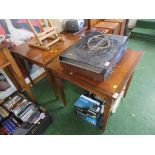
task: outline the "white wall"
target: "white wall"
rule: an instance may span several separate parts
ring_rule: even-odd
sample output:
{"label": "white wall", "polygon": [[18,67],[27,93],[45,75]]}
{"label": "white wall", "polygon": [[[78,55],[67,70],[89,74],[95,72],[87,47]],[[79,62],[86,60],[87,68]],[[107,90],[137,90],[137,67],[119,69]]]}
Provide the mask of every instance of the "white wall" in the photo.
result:
{"label": "white wall", "polygon": [[57,32],[62,32],[63,30],[63,24],[65,20],[66,19],[52,19],[53,25],[57,27],[56,28]]}
{"label": "white wall", "polygon": [[137,19],[129,19],[128,28],[132,28],[136,26]]}

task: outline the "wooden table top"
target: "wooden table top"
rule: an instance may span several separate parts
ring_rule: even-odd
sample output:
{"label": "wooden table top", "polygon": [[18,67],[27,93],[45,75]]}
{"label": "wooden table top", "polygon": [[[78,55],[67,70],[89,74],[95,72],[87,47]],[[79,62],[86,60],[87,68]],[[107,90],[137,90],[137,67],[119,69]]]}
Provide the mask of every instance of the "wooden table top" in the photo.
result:
{"label": "wooden table top", "polygon": [[117,64],[112,73],[108,79],[102,82],[98,83],[97,82],[87,78],[83,77],[82,76],[75,73],[67,72],[66,71],[64,72],[63,68],[60,62],[58,57],[52,62],[47,66],[48,69],[53,71],[55,74],[57,76],[68,81],[85,89],[96,94],[96,95],[103,96],[103,93],[111,97],[116,93],[119,93],[123,88],[126,83],[129,79],[133,73],[139,61],[143,54],[143,52],[131,50],[132,49],[127,49],[127,50],[120,61]]}
{"label": "wooden table top", "polygon": [[60,41],[55,44],[51,46],[49,51],[47,50],[40,49],[35,47],[30,47],[29,45],[25,44],[22,45],[14,48],[12,52],[21,56],[25,58],[29,61],[30,61],[35,64],[37,64],[43,67],[44,67],[56,57],[66,49],[68,48],[80,39],[80,37],[79,36],[65,35],[60,35],[63,37],[64,41]]}

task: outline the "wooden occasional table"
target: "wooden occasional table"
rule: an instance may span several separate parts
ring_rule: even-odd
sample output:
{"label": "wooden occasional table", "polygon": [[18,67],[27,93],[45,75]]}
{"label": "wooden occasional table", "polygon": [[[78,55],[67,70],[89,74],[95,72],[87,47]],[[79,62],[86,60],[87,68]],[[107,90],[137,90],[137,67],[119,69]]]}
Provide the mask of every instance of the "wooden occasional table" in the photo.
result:
{"label": "wooden occasional table", "polygon": [[23,76],[15,61],[10,52],[6,46],[6,43],[0,45],[0,69],[2,69],[7,73],[9,77],[15,85],[18,90],[25,90],[31,99],[35,99],[34,98],[30,89],[28,85],[27,85]]}
{"label": "wooden occasional table", "polygon": [[[79,36],[65,35],[62,34],[61,36],[63,37],[64,41],[60,41],[55,44],[51,46],[49,51],[33,47],[31,47],[26,44],[24,44],[20,46],[14,48],[12,52],[16,57],[18,61],[19,62],[20,62],[25,59],[30,62],[39,66],[43,67],[45,70],[46,72],[46,66],[51,62],[58,56],[68,48],[80,39],[80,37]],[[53,78],[50,74],[47,74],[48,78],[50,82],[53,87],[54,88],[55,88],[55,81],[54,83]],[[55,96],[58,97],[57,91],[55,90],[54,90]],[[28,72],[27,74],[29,74]]]}
{"label": "wooden occasional table", "polygon": [[55,79],[57,83],[57,88],[65,105],[67,105],[67,103],[65,97],[64,88],[62,83],[62,79],[66,80],[86,90],[91,92],[96,95],[106,99],[106,103],[104,111],[103,122],[104,122],[103,129],[105,129],[106,125],[110,112],[111,107],[112,105],[112,101],[116,99],[125,86],[125,95],[126,93],[129,85],[132,78],[132,76],[139,61],[143,54],[143,52],[138,51],[134,51],[130,49],[127,49],[127,50],[120,61],[118,63],[110,76],[106,81],[98,83],[90,79],[89,79],[77,74],[78,73],[68,72],[64,71],[64,70],[60,62],[58,56],[52,63],[48,64],[48,72],[51,72],[54,76],[55,74]]}

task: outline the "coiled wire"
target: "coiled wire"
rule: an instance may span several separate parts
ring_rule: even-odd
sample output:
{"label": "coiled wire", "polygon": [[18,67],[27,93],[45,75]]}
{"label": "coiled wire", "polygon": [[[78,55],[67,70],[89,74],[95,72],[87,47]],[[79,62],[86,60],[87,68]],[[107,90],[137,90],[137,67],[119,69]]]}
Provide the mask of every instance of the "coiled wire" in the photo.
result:
{"label": "coiled wire", "polygon": [[[92,50],[99,50],[107,48],[111,47],[110,46],[110,41],[106,35],[102,33],[101,35],[97,35],[92,37],[88,39],[87,44],[88,48],[90,48]],[[96,40],[98,40],[97,44],[96,41]]]}

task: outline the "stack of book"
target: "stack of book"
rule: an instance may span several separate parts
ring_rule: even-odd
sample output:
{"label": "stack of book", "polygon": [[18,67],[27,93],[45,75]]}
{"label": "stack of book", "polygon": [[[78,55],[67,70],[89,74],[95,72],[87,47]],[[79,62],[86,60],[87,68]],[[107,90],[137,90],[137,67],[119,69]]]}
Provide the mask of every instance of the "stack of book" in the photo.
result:
{"label": "stack of book", "polygon": [[29,101],[26,99],[21,97],[21,96],[18,95],[14,97],[10,100],[8,102],[4,103],[4,107],[9,111],[13,112],[15,115],[16,116],[22,120],[23,122],[27,122],[36,124],[39,120],[45,117],[46,116],[42,113],[40,111],[38,107],[39,106],[37,106],[30,101]]}
{"label": "stack of book", "polygon": [[92,97],[90,96],[85,95],[81,95],[77,101],[75,102],[74,106],[74,110],[79,117],[83,118],[83,119],[97,127],[100,127],[103,123],[103,114],[104,110],[105,100],[101,100],[97,98],[97,96]]}
{"label": "stack of book", "polygon": [[8,118],[8,119],[2,122],[2,126],[1,130],[2,134],[6,135],[10,134],[9,135],[14,133],[14,132],[18,126],[17,125],[15,121],[13,120],[15,119]]}
{"label": "stack of book", "polygon": [[17,133],[17,131],[25,129],[26,127],[26,133],[30,128],[34,128],[32,127],[41,123],[40,122],[42,119],[43,121],[46,116],[46,115],[45,111],[41,110],[40,109],[37,105],[27,99],[21,95],[16,95],[10,98],[0,106],[0,133],[6,135],[11,135]]}

